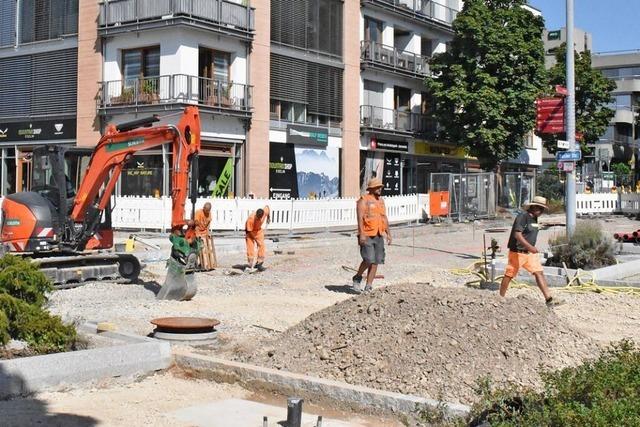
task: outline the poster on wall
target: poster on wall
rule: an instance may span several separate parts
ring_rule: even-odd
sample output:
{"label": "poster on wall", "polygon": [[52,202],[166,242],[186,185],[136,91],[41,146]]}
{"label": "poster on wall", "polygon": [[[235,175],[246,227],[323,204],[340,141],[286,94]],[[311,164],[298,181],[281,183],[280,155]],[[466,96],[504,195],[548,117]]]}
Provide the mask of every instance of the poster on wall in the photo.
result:
{"label": "poster on wall", "polygon": [[298,191],[300,198],[330,198],[339,197],[339,158],[340,152],[338,147],[326,147],[326,149],[319,149],[296,146],[295,153]]}
{"label": "poster on wall", "polygon": [[269,197],[272,199],[286,200],[299,197],[296,167],[296,156],[293,144],[270,143],[270,150],[269,173]]}
{"label": "poster on wall", "polygon": [[384,160],[383,182],[384,186],[383,191],[383,195],[401,195],[401,180],[400,176],[401,172],[401,158],[400,154],[390,153],[385,153]]}

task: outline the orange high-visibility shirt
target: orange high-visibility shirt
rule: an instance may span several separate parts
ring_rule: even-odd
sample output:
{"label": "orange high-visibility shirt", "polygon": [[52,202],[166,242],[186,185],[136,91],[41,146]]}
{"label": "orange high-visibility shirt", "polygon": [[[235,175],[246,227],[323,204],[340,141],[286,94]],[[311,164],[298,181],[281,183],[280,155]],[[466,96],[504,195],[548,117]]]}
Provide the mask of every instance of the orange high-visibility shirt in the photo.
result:
{"label": "orange high-visibility shirt", "polygon": [[267,219],[270,214],[270,210],[268,206],[263,208],[264,214],[260,220],[257,219],[255,212],[249,216],[245,224],[245,229],[246,233],[256,236],[262,235],[264,234],[263,225]]}
{"label": "orange high-visibility shirt", "polygon": [[201,237],[207,236],[209,233],[209,228],[211,221],[211,217],[210,213],[207,217],[202,209],[196,211],[194,220],[195,224],[195,228],[196,236]]}
{"label": "orange high-visibility shirt", "polygon": [[374,237],[378,235],[383,235],[387,229],[386,210],[384,202],[381,198],[377,198],[370,194],[361,196],[360,203],[364,203],[364,217],[361,231],[367,236]]}

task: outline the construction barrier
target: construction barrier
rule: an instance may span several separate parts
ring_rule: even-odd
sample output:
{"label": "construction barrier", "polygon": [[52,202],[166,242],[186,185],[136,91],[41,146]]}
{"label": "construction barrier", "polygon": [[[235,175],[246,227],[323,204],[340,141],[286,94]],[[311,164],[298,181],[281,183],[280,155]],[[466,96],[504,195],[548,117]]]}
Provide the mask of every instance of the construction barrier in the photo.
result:
{"label": "construction barrier", "polygon": [[[237,231],[243,230],[245,222],[251,212],[268,205],[271,210],[271,221],[268,228],[272,230],[292,231],[310,229],[326,229],[356,227],[356,198],[280,200],[236,198],[237,199],[217,199],[201,198],[196,201],[196,209],[200,208],[207,202],[211,203],[212,229]],[[113,227],[122,229],[165,230],[170,228],[171,214],[171,199],[164,197],[160,198],[142,197],[116,197],[112,217]],[[384,197],[390,223],[414,222],[429,217],[429,194]],[[191,212],[191,203],[187,200],[186,211]]]}

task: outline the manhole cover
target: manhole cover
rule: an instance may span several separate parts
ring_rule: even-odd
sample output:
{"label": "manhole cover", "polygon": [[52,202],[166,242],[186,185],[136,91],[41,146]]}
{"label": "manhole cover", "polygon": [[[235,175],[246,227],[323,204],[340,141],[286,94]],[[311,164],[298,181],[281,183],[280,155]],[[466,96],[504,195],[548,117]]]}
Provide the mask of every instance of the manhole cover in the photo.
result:
{"label": "manhole cover", "polygon": [[156,327],[153,333],[154,338],[172,341],[185,341],[206,343],[215,339],[215,327],[221,323],[217,319],[188,317],[168,317],[150,320]]}

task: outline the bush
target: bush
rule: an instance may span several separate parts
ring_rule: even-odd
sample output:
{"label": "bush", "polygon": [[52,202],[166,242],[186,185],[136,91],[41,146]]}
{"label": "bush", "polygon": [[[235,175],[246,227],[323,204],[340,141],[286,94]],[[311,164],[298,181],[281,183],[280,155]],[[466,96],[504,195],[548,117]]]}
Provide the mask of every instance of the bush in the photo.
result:
{"label": "bush", "polygon": [[5,345],[10,339],[25,340],[32,349],[39,353],[46,353],[70,350],[76,341],[76,332],[73,326],[63,324],[60,317],[51,315],[42,308],[47,300],[46,293],[53,289],[52,285],[48,279],[37,267],[28,260],[10,255],[7,255],[0,259],[0,268],[4,269],[0,273],[0,344]]}
{"label": "bush", "polygon": [[551,168],[538,175],[537,180],[537,194],[546,198],[549,200],[564,200],[564,183],[560,181],[559,171],[555,168]]}
{"label": "bush", "polygon": [[565,234],[559,234],[549,240],[553,257],[548,260],[547,264],[554,266],[562,266],[563,261],[569,268],[578,269],[594,269],[615,264],[616,261],[614,253],[615,245],[613,239],[605,235],[599,223],[595,221],[579,221],[576,226],[575,232],[570,242]]}
{"label": "bush", "polygon": [[616,425],[633,426],[640,426],[640,349],[632,341],[623,341],[613,345],[596,360],[587,362],[577,367],[573,367],[554,372],[540,372],[544,387],[542,392],[514,387],[493,390],[488,380],[482,381],[479,390],[481,401],[473,407],[469,425],[479,425],[486,422],[493,426],[608,426]]}

